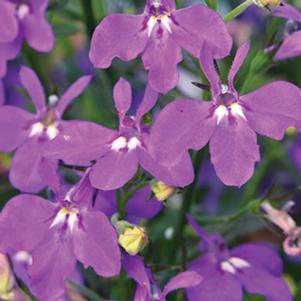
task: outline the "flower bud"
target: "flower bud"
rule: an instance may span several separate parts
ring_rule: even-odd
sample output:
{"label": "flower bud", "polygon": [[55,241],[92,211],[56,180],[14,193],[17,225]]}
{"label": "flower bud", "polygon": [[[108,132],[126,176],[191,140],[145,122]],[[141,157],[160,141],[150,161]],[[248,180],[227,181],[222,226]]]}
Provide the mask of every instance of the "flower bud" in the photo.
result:
{"label": "flower bud", "polygon": [[277,6],[281,4],[282,0],[253,0],[253,2],[257,5],[261,7],[272,6]]}
{"label": "flower bud", "polygon": [[153,183],[151,187],[152,191],[156,197],[159,201],[165,201],[176,193],[176,188],[168,185],[160,181],[157,181]]}
{"label": "flower bud", "polygon": [[139,226],[134,226],[130,227],[126,227],[122,234],[120,234],[118,242],[125,250],[125,251],[131,255],[135,255],[137,254],[144,249],[148,242],[148,238],[144,228]]}

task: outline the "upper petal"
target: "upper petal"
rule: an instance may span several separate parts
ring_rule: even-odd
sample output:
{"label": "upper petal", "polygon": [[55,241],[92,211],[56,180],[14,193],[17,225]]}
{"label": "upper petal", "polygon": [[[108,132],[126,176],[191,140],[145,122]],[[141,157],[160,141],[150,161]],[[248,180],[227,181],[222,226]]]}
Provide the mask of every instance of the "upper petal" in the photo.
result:
{"label": "upper petal", "polygon": [[78,228],[74,233],[74,237],[73,242],[75,255],[78,260],[83,263],[86,268],[89,266],[93,267],[97,274],[101,276],[110,277],[119,274],[121,263],[121,257],[118,245],[116,232],[106,216],[100,212],[87,212],[82,218],[83,228]]}
{"label": "upper petal", "polygon": [[164,94],[168,92],[172,89],[177,85],[179,79],[179,75],[177,65],[182,60],[182,56],[181,51],[179,47],[176,43],[174,39],[167,30],[160,27],[156,25],[152,32],[152,35],[143,53],[142,58],[145,69],[149,71],[148,80],[148,84],[156,91]]}
{"label": "upper petal", "polygon": [[197,58],[199,57],[205,41],[211,50],[213,58],[222,58],[229,54],[232,47],[232,39],[228,32],[225,24],[220,15],[213,10],[203,5],[194,5],[189,7],[178,10],[173,13],[172,34],[178,44]]}
{"label": "upper petal", "polygon": [[0,109],[0,151],[8,152],[13,150],[18,147],[24,142],[28,135],[30,129],[29,124],[30,120],[34,118],[32,114],[17,107],[11,106],[1,106]]}
{"label": "upper petal", "polygon": [[56,110],[58,117],[62,116],[62,115],[68,106],[71,102],[73,100],[79,96],[85,89],[87,87],[91,80],[91,76],[87,75],[81,77],[70,86],[60,99],[59,102],[56,107]]}
{"label": "upper petal", "polygon": [[277,60],[282,60],[296,57],[301,56],[301,31],[297,31],[286,37],[280,47],[275,56],[276,61]]}
{"label": "upper petal", "polygon": [[172,166],[176,165],[188,149],[193,149],[197,150],[206,145],[214,130],[216,123],[215,118],[209,118],[211,103],[203,102],[192,100],[178,100],[167,105],[157,116],[151,130],[148,146],[150,153],[153,157],[159,163],[166,166]]}
{"label": "upper petal", "polygon": [[129,82],[122,78],[120,78],[118,82],[115,85],[113,91],[115,106],[118,112],[121,116],[124,116],[130,108],[132,100],[132,89]]}
{"label": "upper petal", "polygon": [[291,19],[297,22],[301,23],[301,12],[293,6],[285,2],[284,2],[279,5],[273,10],[273,14],[276,16],[288,19]]}
{"label": "upper petal", "polygon": [[38,112],[43,110],[44,109],[46,105],[45,100],[45,93],[42,85],[38,77],[35,72],[31,69],[25,66],[22,66],[20,70],[20,78],[22,85],[23,85],[30,96],[33,103],[35,107]]}
{"label": "upper petal", "polygon": [[0,1],[0,21],[1,19],[0,26],[0,43],[4,43],[13,41],[16,37],[18,33],[18,22],[16,18],[16,16],[15,7],[13,3],[4,1]]}
{"label": "upper petal", "polygon": [[228,117],[224,117],[217,127],[210,141],[210,149],[211,161],[215,168],[217,174],[224,184],[234,186],[241,186],[253,175],[255,162],[259,160],[260,156],[259,152],[259,148],[256,142],[256,133],[251,129],[246,120],[241,117],[232,117],[230,120]]}
{"label": "upper petal", "polygon": [[282,81],[277,81],[266,85],[255,91],[241,97],[241,99],[246,105],[245,114],[252,129],[258,133],[278,140],[282,139],[285,132],[288,127],[296,127],[300,132],[301,128],[301,90],[297,87],[290,83]]}
{"label": "upper petal", "polygon": [[30,14],[25,17],[23,21],[22,21],[24,29],[24,35],[30,47],[38,51],[43,52],[49,52],[54,46],[54,40],[55,42],[54,34],[50,25],[44,17],[38,14]]}
{"label": "upper petal", "polygon": [[4,208],[1,213],[0,225],[1,239],[0,246],[7,250],[11,249],[16,251],[23,250],[32,251],[44,238],[50,225],[49,219],[51,218],[54,213],[54,206],[49,202],[41,197],[30,195],[20,195],[11,199]]}
{"label": "upper petal", "polygon": [[52,159],[62,159],[66,164],[77,165],[89,165],[91,160],[94,160],[101,156],[107,149],[107,145],[113,138],[116,133],[115,131],[106,128],[92,122],[84,121],[70,121],[63,123],[63,129],[56,138],[48,142],[45,146],[43,154],[46,157]]}
{"label": "upper petal", "polygon": [[147,40],[147,34],[146,30],[143,30],[144,15],[138,15],[114,14],[104,18],[102,22],[97,27],[94,32],[91,43],[91,47],[89,56],[94,66],[101,68],[106,68],[110,66],[113,58],[117,57],[123,60],[128,61],[136,58],[138,54],[142,52],[145,47]]}

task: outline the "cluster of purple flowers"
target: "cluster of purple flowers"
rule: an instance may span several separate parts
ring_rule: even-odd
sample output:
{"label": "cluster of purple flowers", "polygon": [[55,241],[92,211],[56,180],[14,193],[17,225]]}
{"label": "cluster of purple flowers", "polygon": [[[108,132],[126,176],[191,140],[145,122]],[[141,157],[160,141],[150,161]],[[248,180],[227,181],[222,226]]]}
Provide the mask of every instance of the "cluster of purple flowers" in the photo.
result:
{"label": "cluster of purple flowers", "polygon": [[[168,282],[162,291],[149,268],[145,265],[141,256],[120,249],[118,222],[114,221],[118,210],[118,206],[114,190],[121,189],[142,169],[154,178],[169,186],[184,187],[194,182],[194,172],[189,150],[199,151],[209,143],[211,160],[217,175],[225,185],[240,187],[251,178],[260,155],[256,133],[277,140],[281,140],[289,126],[301,131],[301,88],[285,81],[275,81],[245,95],[240,95],[235,86],[235,79],[248,54],[250,46],[248,41],[238,48],[226,82],[222,82],[215,66],[215,60],[229,56],[232,46],[232,39],[220,15],[202,4],[176,10],[175,0],[147,0],[144,12],[139,15],[115,14],[105,17],[95,30],[91,43],[90,59],[95,68],[109,68],[115,56],[124,61],[134,60],[141,52],[144,67],[149,75],[143,98],[134,114],[130,114],[132,105],[132,91],[129,82],[122,78],[116,83],[113,92],[114,102],[119,118],[119,129],[111,129],[89,121],[77,120],[63,120],[63,115],[69,104],[81,94],[90,83],[91,75],[82,76],[60,97],[52,95],[47,99],[40,80],[33,70],[24,66],[18,71],[20,82],[30,97],[35,109],[35,114],[6,103],[5,80],[7,62],[17,57],[24,39],[32,49],[43,52],[51,51],[54,43],[54,36],[45,16],[48,0],[0,0],[0,152],[14,152],[9,175],[10,183],[23,193],[9,200],[0,215],[0,251],[14,258],[26,253],[28,261],[19,273],[25,275],[24,281],[34,295],[42,301],[66,300],[66,279],[73,273],[77,260],[87,267],[91,266],[99,276],[112,277],[118,275],[122,266],[130,277],[137,283],[134,301],[164,300],[169,292],[185,287],[189,301],[242,301],[244,291],[264,296],[270,301],[291,301],[292,297],[287,285],[282,278],[282,263],[276,252],[270,246],[263,244],[245,244],[229,250],[220,235],[208,235],[189,215],[188,220],[201,239],[200,257],[190,264],[187,271],[177,275]],[[179,78],[178,64],[183,60],[182,49],[198,60],[210,84],[212,99],[208,101],[186,99],[174,100],[158,113],[152,125],[143,122],[143,118],[156,105],[159,93],[165,94],[177,85]],[[135,192],[127,204],[125,217],[129,225],[139,224],[141,219],[150,219],[161,211],[162,205],[157,199],[148,200],[152,192],[146,187]],[[301,55],[301,32],[297,30],[285,38],[275,56],[278,60]],[[68,187],[59,176],[59,162],[75,167],[83,168],[84,172],[76,174],[81,178],[74,186]],[[274,15],[301,23],[301,13],[287,3],[274,9]],[[48,199],[37,196],[46,186],[52,191]]]}

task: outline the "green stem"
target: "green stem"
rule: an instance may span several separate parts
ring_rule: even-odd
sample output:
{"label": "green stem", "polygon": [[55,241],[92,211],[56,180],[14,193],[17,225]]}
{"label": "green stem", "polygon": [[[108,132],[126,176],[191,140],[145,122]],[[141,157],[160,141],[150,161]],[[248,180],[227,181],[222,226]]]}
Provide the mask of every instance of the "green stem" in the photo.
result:
{"label": "green stem", "polygon": [[193,202],[193,197],[194,191],[198,183],[199,175],[201,167],[201,163],[203,159],[204,152],[197,152],[199,153],[194,153],[193,160],[195,171],[195,177],[194,181],[186,190],[184,194],[183,201],[181,209],[179,213],[178,223],[176,225],[174,233],[173,238],[170,243],[169,248],[168,260],[170,264],[174,264],[176,260],[177,250],[180,250],[180,245],[183,240],[183,234],[186,223],[186,215],[189,211]]}
{"label": "green stem", "polygon": [[90,38],[92,37],[96,24],[96,23],[93,11],[92,0],[81,0],[82,8],[84,13],[87,32]]}
{"label": "green stem", "polygon": [[70,280],[67,281],[69,285],[82,295],[86,297],[87,297],[93,301],[99,301],[104,299],[100,297],[100,296],[93,291],[88,288],[81,285],[75,283]]}
{"label": "green stem", "polygon": [[253,0],[246,0],[246,1],[239,5],[231,11],[224,17],[224,21],[227,22],[231,21],[243,12],[250,6],[253,4]]}

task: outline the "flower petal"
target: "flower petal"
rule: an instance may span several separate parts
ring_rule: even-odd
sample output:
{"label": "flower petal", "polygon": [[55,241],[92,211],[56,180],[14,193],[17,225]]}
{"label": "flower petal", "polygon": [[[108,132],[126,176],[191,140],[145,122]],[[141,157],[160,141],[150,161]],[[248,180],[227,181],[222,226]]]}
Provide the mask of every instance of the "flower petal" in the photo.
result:
{"label": "flower petal", "polygon": [[175,11],[173,14],[173,21],[171,26],[172,30],[172,35],[175,39],[178,45],[179,45],[194,56],[199,58],[201,52],[205,42],[210,49],[214,58],[222,58],[228,55],[232,47],[232,39],[228,32],[224,22],[220,15],[213,10],[203,5],[194,5],[189,7]]}
{"label": "flower petal", "polygon": [[66,109],[68,107],[72,100],[76,99],[83,92],[90,82],[91,81],[91,77],[90,75],[86,75],[81,77],[70,86],[60,99],[58,104],[56,107],[56,112],[58,117],[61,117]]}
{"label": "flower petal", "polygon": [[230,70],[229,73],[228,77],[228,81],[230,88],[232,92],[235,91],[234,82],[235,77],[242,65],[249,51],[250,47],[250,46],[249,42],[245,42],[242,46],[239,47],[236,54]]}
{"label": "flower petal", "polygon": [[238,278],[242,283],[246,291],[252,294],[261,295],[265,296],[267,301],[292,301],[293,299],[287,284],[281,277],[277,277],[272,274],[261,266],[251,265],[251,267],[243,269],[240,273],[237,273]]}
{"label": "flower petal", "polygon": [[157,179],[171,186],[179,187],[183,187],[191,184],[194,178],[194,172],[192,164],[190,157],[188,153],[184,153],[182,157],[178,163],[173,166],[169,167],[158,164],[158,162],[151,157],[148,152],[144,150],[139,150],[139,161],[142,167],[151,174]]}
{"label": "flower petal", "polygon": [[296,57],[301,56],[301,31],[297,31],[286,37],[280,47],[275,56],[276,61],[277,60],[282,60]]}
{"label": "flower petal", "polygon": [[54,46],[54,40],[55,42],[54,34],[50,25],[43,16],[36,14],[30,14],[24,18],[23,23],[24,31],[24,35],[30,47],[38,51],[43,52],[49,52]]}
{"label": "flower petal", "polygon": [[194,271],[198,272],[203,279],[201,283],[197,286],[190,288],[186,290],[189,301],[201,300],[204,301],[211,301],[215,300],[222,301],[239,301],[243,300],[243,294],[242,287],[239,281],[234,277],[228,273],[224,273],[218,268],[216,263],[211,263],[205,256],[201,260],[197,260],[193,262],[189,268],[190,271]]}
{"label": "flower petal", "polygon": [[15,8],[13,3],[4,1],[0,1],[0,21],[1,19],[0,26],[0,43],[5,43],[13,41],[16,37],[18,33],[18,24],[15,13]]}
{"label": "flower petal", "polygon": [[158,97],[158,92],[154,91],[150,86],[151,85],[147,85],[145,91],[142,101],[139,106],[136,113],[137,123],[139,123],[142,117],[154,107],[157,101]]}
{"label": "flower petal", "polygon": [[148,84],[156,91],[164,94],[168,92],[176,86],[178,82],[179,78],[179,73],[177,68],[177,64],[182,61],[182,57],[181,50],[167,30],[160,28],[158,26],[153,29],[153,32],[142,56],[143,63],[146,70],[149,70],[148,80]]}
{"label": "flower petal", "polygon": [[274,10],[273,11],[273,15],[284,18],[290,20],[290,19],[295,21],[301,23],[301,12],[293,6],[285,2],[284,2],[280,5],[276,6]]}
{"label": "flower petal", "polygon": [[5,94],[3,82],[0,78],[0,106],[4,104],[5,100]]}
{"label": "flower petal", "polygon": [[150,153],[159,164],[166,166],[174,166],[181,160],[185,152],[189,149],[199,150],[205,145],[206,145],[214,130],[216,123],[215,118],[209,118],[211,104],[207,102],[203,102],[192,100],[178,100],[167,105],[157,116],[151,130],[148,146]]}
{"label": "flower petal", "polygon": [[36,193],[43,189],[46,185],[40,175],[39,170],[42,158],[42,150],[43,144],[35,139],[28,139],[17,151],[12,161],[9,176],[10,181],[12,185],[18,189],[23,192],[32,193]]}
{"label": "flower petal", "polygon": [[224,184],[234,186],[241,186],[253,175],[255,162],[260,159],[259,148],[256,142],[256,133],[251,129],[246,121],[240,117],[230,119],[226,117],[224,117],[217,127],[210,141],[210,147],[211,161],[215,168],[215,170],[218,176]]}
{"label": "flower petal", "polygon": [[53,159],[62,159],[66,164],[75,165],[89,165],[91,160],[94,160],[101,156],[107,149],[107,145],[113,138],[116,133],[115,131],[106,128],[92,122],[84,121],[70,121],[66,122],[63,122],[63,129],[56,138],[48,142],[45,146],[43,154],[46,158]]}
{"label": "flower petal", "polygon": [[83,229],[79,228],[74,233],[74,237],[73,241],[74,245],[74,251],[77,259],[84,264],[85,267],[91,266],[99,276],[109,277],[118,275],[121,267],[121,257],[118,245],[116,232],[106,216],[100,212],[88,212],[82,217]]}
{"label": "flower petal", "polygon": [[20,70],[20,78],[22,85],[23,85],[30,96],[33,103],[37,111],[38,112],[42,111],[45,107],[46,106],[45,101],[45,95],[43,87],[39,79],[34,71],[28,67],[22,66]]}
{"label": "flower petal", "polygon": [[292,126],[301,131],[301,90],[297,87],[290,83],[282,81],[278,81],[268,84],[257,90],[241,97],[242,102],[246,104],[246,110],[244,110],[246,116],[252,129],[258,133],[278,140],[282,139],[287,128]]}
{"label": "flower petal", "polygon": [[91,43],[90,56],[91,61],[95,67],[102,68],[108,68],[111,64],[113,58],[117,57],[125,61],[129,61],[137,57],[137,55],[143,51],[147,42],[147,34],[146,30],[143,30],[144,15],[140,15],[136,16],[123,14],[114,14],[104,18],[102,22],[99,24],[94,32]]}
{"label": "flower petal", "polygon": [[137,170],[138,166],[138,160],[136,151],[120,152],[112,150],[108,150],[108,152],[101,157],[94,166],[90,174],[90,179],[92,186],[98,189],[105,190],[113,190],[121,187],[132,178],[135,174]]}
{"label": "flower petal", "polygon": [[29,133],[29,121],[35,117],[28,112],[21,109],[17,107],[11,106],[1,106],[0,109],[0,151],[7,152],[14,150],[18,147],[24,142],[27,137]]}
{"label": "flower petal", "polygon": [[231,256],[238,257],[243,259],[251,263],[254,263],[262,265],[263,267],[276,276],[281,276],[283,270],[282,265],[282,261],[277,252],[273,249],[271,245],[264,243],[249,243],[240,245],[231,251]]}
{"label": "flower petal", "polygon": [[194,287],[198,285],[202,282],[202,277],[197,273],[193,271],[187,271],[182,273],[181,273],[172,278],[166,285],[162,293],[162,297],[160,298],[165,298],[167,294],[173,291],[178,289]]}
{"label": "flower petal", "polygon": [[32,252],[33,263],[29,268],[29,273],[31,280],[31,282],[29,286],[33,294],[40,300],[50,301],[55,300],[65,292],[66,288],[66,279],[70,274],[75,266],[76,262],[73,252],[70,238],[62,239],[56,234],[54,229],[48,232],[43,243]]}
{"label": "flower petal", "polygon": [[54,208],[53,204],[40,197],[31,195],[20,195],[11,199],[4,208],[1,213],[1,221],[0,225],[1,239],[0,245],[4,247],[4,249],[18,251],[22,250],[27,251],[32,251],[44,238],[50,225],[49,219],[53,216],[55,208]]}
{"label": "flower petal", "polygon": [[130,108],[132,100],[132,89],[128,81],[127,81],[122,78],[121,77],[114,87],[113,94],[116,109],[121,116],[124,116]]}

